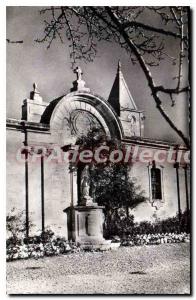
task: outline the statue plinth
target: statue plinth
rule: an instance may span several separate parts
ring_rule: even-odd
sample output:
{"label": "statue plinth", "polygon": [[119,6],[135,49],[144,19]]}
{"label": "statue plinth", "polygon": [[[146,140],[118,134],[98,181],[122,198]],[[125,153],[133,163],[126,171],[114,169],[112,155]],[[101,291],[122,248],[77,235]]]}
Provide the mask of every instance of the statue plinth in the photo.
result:
{"label": "statue plinth", "polygon": [[80,180],[80,195],[78,201],[78,205],[71,206],[63,211],[67,213],[68,235],[68,239],[73,241],[82,248],[90,250],[95,249],[103,250],[107,250],[111,249],[111,241],[104,240],[103,233],[104,214],[103,211],[104,207],[97,204],[91,196],[90,190],[91,184],[90,167],[89,165],[85,165],[81,173]]}
{"label": "statue plinth", "polygon": [[99,205],[95,202],[93,202],[93,198],[89,196],[89,197],[82,198],[80,202],[80,205],[83,206],[97,206]]}
{"label": "statue plinth", "polygon": [[103,223],[104,221],[103,206],[93,205],[86,206],[82,205],[70,207],[64,210],[67,214],[68,230],[68,238],[73,241],[83,249],[95,249],[106,250],[110,249],[111,241],[106,241],[103,237]]}

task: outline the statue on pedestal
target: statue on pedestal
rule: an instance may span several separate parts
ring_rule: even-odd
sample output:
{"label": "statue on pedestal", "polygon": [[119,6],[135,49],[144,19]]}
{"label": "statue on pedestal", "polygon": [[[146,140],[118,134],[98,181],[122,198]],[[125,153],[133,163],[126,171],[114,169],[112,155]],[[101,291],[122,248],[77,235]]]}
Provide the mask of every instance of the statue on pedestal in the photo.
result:
{"label": "statue on pedestal", "polygon": [[67,214],[68,234],[68,239],[73,241],[83,249],[90,250],[97,249],[104,250],[108,250],[112,248],[110,240],[105,240],[103,236],[103,231],[104,215],[103,211],[104,207],[99,205],[94,201],[95,197],[91,197],[92,193],[92,189],[91,170],[92,166],[86,164],[81,171],[80,177],[80,193],[77,205],[72,205],[64,210]]}
{"label": "statue on pedestal", "polygon": [[80,185],[81,201],[82,199],[81,203],[84,205],[94,205],[94,203],[92,197],[90,195],[91,180],[90,179],[90,169],[89,165],[85,165],[85,166],[81,174],[81,181]]}

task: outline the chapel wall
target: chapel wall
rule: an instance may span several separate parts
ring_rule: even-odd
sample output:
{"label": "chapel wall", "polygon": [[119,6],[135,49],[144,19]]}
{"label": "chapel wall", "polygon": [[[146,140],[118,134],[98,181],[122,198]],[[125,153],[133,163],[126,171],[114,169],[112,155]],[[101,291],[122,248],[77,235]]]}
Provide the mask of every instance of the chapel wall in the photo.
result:
{"label": "chapel wall", "polygon": [[[68,167],[68,163],[59,161],[54,159],[50,160],[46,156],[44,159],[44,195],[45,217],[45,228],[49,228],[57,234],[62,236],[67,237],[67,220],[66,213],[62,211],[70,205],[71,198],[70,183],[70,175]],[[36,226],[36,230],[41,228],[41,166],[40,159],[39,156],[36,162],[31,162],[29,165],[30,176],[29,181],[29,202],[31,207],[32,217],[32,221]],[[51,136],[41,133],[28,133],[29,144],[34,145],[41,145],[46,146],[50,144],[51,140]]]}
{"label": "chapel wall", "polygon": [[6,195],[7,199],[6,204],[6,213],[10,213],[13,208],[15,208],[19,211],[23,211],[25,208],[25,170],[24,163],[17,162],[16,154],[18,150],[21,146],[24,140],[24,136],[21,132],[14,130],[7,130],[6,139]]}
{"label": "chapel wall", "polygon": [[[71,181],[70,174],[67,161],[60,163],[54,160],[47,162],[47,159],[44,159],[44,188],[45,210],[45,226],[50,228],[57,234],[67,237],[67,218],[66,213],[62,211],[71,205]],[[24,132],[13,130],[7,129],[7,214],[14,206],[19,211],[25,210],[25,164],[16,159],[16,154],[18,150],[23,145],[24,139]],[[176,170],[173,164],[165,162],[161,163],[163,171],[163,184],[164,202],[156,212],[158,218],[163,219],[170,217],[175,216],[178,211],[177,184],[176,179]],[[29,205],[30,219],[34,226],[31,233],[41,230],[41,167],[40,158],[34,162],[30,161],[28,165],[29,169]],[[145,192],[145,195],[148,199],[150,195],[149,183],[148,163],[135,162],[131,168],[130,173],[130,177],[135,177],[138,183]],[[155,209],[148,200],[146,203],[141,204],[131,211],[135,216],[135,221],[152,220]],[[50,144],[51,140],[50,134],[35,132],[28,132],[28,141],[30,145],[43,145]],[[183,168],[179,168],[179,180],[180,186],[181,208],[183,212],[186,208],[185,172]],[[188,171],[188,184],[190,181],[190,176]],[[74,205],[76,205],[76,196],[74,196]],[[73,194],[76,195],[76,191],[74,189]],[[74,186],[76,190],[77,185]],[[189,192],[190,195],[190,187]]]}
{"label": "chapel wall", "polygon": [[[66,207],[70,206],[71,197],[70,186],[70,175],[67,163],[59,163],[54,160],[47,162],[44,158],[44,185],[45,219],[45,227],[53,230],[57,234],[67,237],[67,220],[66,215],[63,211]],[[17,211],[25,211],[25,165],[24,161],[17,161],[16,154],[23,145],[24,135],[21,131],[11,130],[7,129],[7,213],[9,213],[13,207],[17,208]],[[30,234],[33,234],[41,229],[41,165],[40,158],[38,158],[34,161],[31,156],[28,163],[29,185],[29,218],[33,226],[30,231]],[[50,141],[50,136],[39,133],[28,132],[28,139],[29,145],[32,145],[36,146],[44,144]]]}
{"label": "chapel wall", "polygon": [[[178,211],[177,183],[176,176],[176,170],[172,163],[165,162],[160,164],[157,164],[158,168],[161,164],[162,168],[162,172],[163,176],[162,179],[162,183],[163,203],[161,203],[159,208],[156,210],[148,200],[146,203],[139,204],[135,209],[131,210],[135,217],[135,220],[139,222],[145,220],[153,221],[153,214],[155,211],[158,218],[162,219],[166,219],[166,218],[175,216]],[[141,189],[145,191],[145,196],[150,200],[150,185],[148,169],[148,163],[135,162],[131,168],[130,173],[130,177],[135,177],[137,180],[137,184],[141,185]],[[184,168],[179,168],[180,199],[181,207],[182,212],[186,210],[186,202],[185,179]],[[188,182],[190,180],[188,176]]]}

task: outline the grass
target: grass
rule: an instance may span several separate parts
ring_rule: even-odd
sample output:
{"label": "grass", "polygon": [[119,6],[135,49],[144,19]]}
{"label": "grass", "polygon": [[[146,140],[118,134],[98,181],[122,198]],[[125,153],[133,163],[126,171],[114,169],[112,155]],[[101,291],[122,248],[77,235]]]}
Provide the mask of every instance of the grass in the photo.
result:
{"label": "grass", "polygon": [[30,259],[11,262],[7,263],[7,293],[10,294],[190,294],[190,247],[189,243],[180,243],[178,244],[167,244],[150,246],[134,247],[120,247],[117,251],[101,252],[92,253],[88,252],[54,257],[50,257],[37,260]]}

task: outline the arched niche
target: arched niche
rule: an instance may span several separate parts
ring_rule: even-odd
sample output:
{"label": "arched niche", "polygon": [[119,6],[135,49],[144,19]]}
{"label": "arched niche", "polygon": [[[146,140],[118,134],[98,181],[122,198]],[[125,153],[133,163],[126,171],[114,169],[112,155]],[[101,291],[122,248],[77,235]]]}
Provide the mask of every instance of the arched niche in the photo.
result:
{"label": "arched niche", "polygon": [[50,120],[50,128],[52,136],[54,143],[58,143],[61,147],[67,144],[75,144],[77,137],[81,135],[85,135],[91,127],[101,128],[109,138],[114,139],[114,138],[121,139],[122,137],[122,129],[116,114],[112,108],[109,103],[102,98],[96,95],[91,94],[86,92],[80,92],[76,91],[78,92],[73,92],[61,98],[56,105],[52,113]]}

